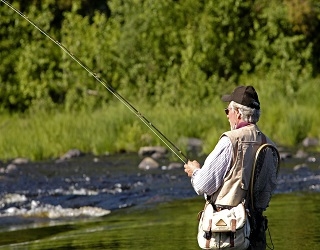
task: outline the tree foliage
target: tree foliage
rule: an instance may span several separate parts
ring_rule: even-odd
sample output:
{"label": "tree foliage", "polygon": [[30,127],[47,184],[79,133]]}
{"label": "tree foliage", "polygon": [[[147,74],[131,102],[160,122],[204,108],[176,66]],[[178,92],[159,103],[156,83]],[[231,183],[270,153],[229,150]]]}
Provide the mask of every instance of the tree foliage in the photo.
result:
{"label": "tree foliage", "polygon": [[[317,0],[240,0],[210,1],[178,0],[84,1],[38,0],[26,1],[12,0],[11,4],[23,12],[35,23],[51,36],[61,42],[64,46],[110,86],[129,99],[139,98],[154,104],[164,102],[174,105],[194,105],[209,102],[213,96],[232,85],[238,84],[241,77],[253,74],[266,74],[280,81],[278,86],[270,86],[293,94],[298,91],[303,80],[319,75],[320,55],[320,36],[317,31],[320,27],[320,6]],[[1,2],[0,53],[1,57],[0,74],[0,111],[21,112],[28,110],[62,108],[68,110],[93,109],[109,101],[112,95],[85,70],[35,28]]]}

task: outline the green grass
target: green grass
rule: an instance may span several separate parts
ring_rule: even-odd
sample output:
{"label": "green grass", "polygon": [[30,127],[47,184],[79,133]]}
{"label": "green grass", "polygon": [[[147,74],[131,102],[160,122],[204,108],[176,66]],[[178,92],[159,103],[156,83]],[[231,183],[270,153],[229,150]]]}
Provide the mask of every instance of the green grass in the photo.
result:
{"label": "green grass", "polygon": [[[5,161],[18,157],[25,157],[31,160],[41,160],[59,157],[70,149],[75,148],[87,153],[92,153],[96,155],[126,151],[137,151],[141,146],[158,145],[165,145],[152,131],[121,103],[115,100],[98,110],[69,113],[65,112],[53,112],[49,113],[39,112],[27,115],[0,115],[0,159]],[[245,80],[247,84],[254,84],[259,92],[262,109],[261,119],[257,125],[279,145],[286,146],[296,146],[306,137],[317,137],[320,133],[320,119],[316,110],[320,105],[317,89],[318,81],[314,80],[308,82],[296,93],[282,94],[275,89],[270,88],[265,82],[253,77]],[[219,97],[215,97],[210,104],[195,108],[190,106],[172,107],[162,104],[152,106],[137,100],[133,105],[158,129],[171,141],[185,153],[186,146],[181,141],[181,137],[197,137],[204,141],[203,153],[207,154],[213,149],[221,133],[229,129],[229,124],[223,111],[225,104],[221,102]]]}
{"label": "green grass", "polygon": [[[123,151],[137,151],[141,146],[158,145],[164,145],[162,141],[153,134],[151,130],[121,103],[113,103],[113,104],[93,112],[65,113],[51,113],[53,114],[40,113],[35,115],[21,116],[2,115],[0,126],[0,159],[6,160],[18,157],[26,157],[32,160],[37,160],[48,159],[54,157],[58,157],[67,151],[72,148],[77,148],[84,152],[89,152],[98,155],[106,153],[113,153]],[[144,111],[140,110],[146,118],[170,140],[176,145],[182,136],[202,137],[205,135],[204,130],[206,123],[212,124],[214,116],[210,114],[213,110],[206,109],[202,111],[201,115],[197,115],[198,112],[190,108],[183,108],[179,109],[169,108],[154,108],[147,105],[143,105]],[[183,150],[184,145],[177,145]],[[222,106],[220,110],[222,120]],[[215,135],[217,138],[221,131]],[[207,119],[202,115],[208,116]]]}

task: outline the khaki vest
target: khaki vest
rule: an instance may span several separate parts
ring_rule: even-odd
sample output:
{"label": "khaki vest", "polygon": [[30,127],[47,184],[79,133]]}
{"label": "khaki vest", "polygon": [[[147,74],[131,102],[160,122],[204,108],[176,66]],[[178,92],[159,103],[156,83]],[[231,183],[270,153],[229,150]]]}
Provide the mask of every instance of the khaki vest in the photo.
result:
{"label": "khaki vest", "polygon": [[231,168],[225,177],[222,186],[211,196],[211,200],[217,205],[230,206],[236,206],[246,198],[247,192],[249,188],[252,170],[256,152],[258,150],[259,146],[266,142],[275,145],[268,137],[262,138],[264,137],[262,133],[256,125],[252,124],[235,130],[229,131],[220,136],[228,136],[232,143],[233,147],[232,166]]}

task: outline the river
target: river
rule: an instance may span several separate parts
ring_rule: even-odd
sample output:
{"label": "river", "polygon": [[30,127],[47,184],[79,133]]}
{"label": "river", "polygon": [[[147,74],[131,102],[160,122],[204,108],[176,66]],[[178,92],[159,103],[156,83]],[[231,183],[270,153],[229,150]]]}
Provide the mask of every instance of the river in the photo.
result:
{"label": "river", "polygon": [[[87,155],[59,162],[55,161],[33,162],[13,165],[0,163],[0,249],[151,249],[198,249],[195,238],[197,224],[196,215],[203,205],[203,198],[196,196],[187,177],[182,168],[168,169],[166,161],[159,169],[142,170],[137,167],[141,159],[134,153],[98,157]],[[269,220],[271,239],[276,249],[313,249],[320,243],[320,236],[316,230],[319,219],[320,180],[319,169],[320,154],[310,153],[303,157],[284,157],[281,163],[278,186],[267,213]]]}

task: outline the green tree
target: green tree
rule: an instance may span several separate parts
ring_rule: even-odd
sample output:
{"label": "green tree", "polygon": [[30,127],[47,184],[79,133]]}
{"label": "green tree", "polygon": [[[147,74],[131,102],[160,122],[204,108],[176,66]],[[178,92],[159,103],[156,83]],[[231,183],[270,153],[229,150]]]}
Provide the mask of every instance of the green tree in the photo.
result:
{"label": "green tree", "polygon": [[[267,76],[271,79],[276,79],[270,88],[287,95],[296,95],[304,81],[319,73],[320,55],[320,36],[317,31],[320,25],[320,7],[316,0],[301,1],[297,0],[233,0],[217,1],[138,0],[124,1],[112,0],[91,2],[87,0],[75,1],[47,0],[43,1],[33,0],[28,2],[16,0],[11,2],[51,36],[58,40],[86,66],[108,85],[130,100],[137,99],[154,103],[167,103],[171,105],[195,105],[210,103],[214,97],[224,89],[239,84],[241,80],[252,75]],[[63,108],[67,110],[94,109],[109,101],[112,95],[84,69],[31,25],[2,3],[0,7],[1,21],[0,36],[0,52],[2,63],[0,67],[0,110],[23,111],[33,108]]]}
{"label": "green tree", "polygon": [[[22,41],[29,40],[28,32],[27,31],[31,32],[32,28],[25,23],[22,19],[17,18],[13,18],[14,14],[8,7],[1,3],[0,8],[1,21],[0,32],[0,53],[1,57],[0,74],[0,110],[19,110],[25,108],[20,100],[19,93],[19,83],[17,79],[17,73],[15,65],[17,60],[21,52],[21,45]],[[19,8],[16,3],[15,7]]]}
{"label": "green tree", "polygon": [[288,11],[283,1],[274,0],[272,1],[257,1],[260,5],[256,5],[256,9],[258,14],[254,27],[255,38],[253,43],[254,49],[254,63],[256,68],[255,72],[267,75],[271,78],[276,79],[280,83],[276,86],[273,86],[276,92],[287,95],[291,95],[296,93],[301,83],[312,76],[312,43],[308,42],[304,34],[294,32],[294,26],[289,22],[288,15]]}
{"label": "green tree", "polygon": [[85,70],[65,53],[61,59],[61,78],[65,91],[66,101],[65,103],[67,110],[86,108],[93,108],[101,103],[109,100],[111,95],[89,72],[92,72],[108,86],[112,87],[113,83],[119,81],[119,76],[117,72],[117,53],[114,48],[117,42],[118,30],[111,20],[108,19],[104,13],[96,12],[90,21],[88,16],[83,17],[77,13],[79,5],[74,4],[72,10],[65,14],[65,18],[61,30],[62,44],[73,54],[79,59],[82,65],[89,70]]}

